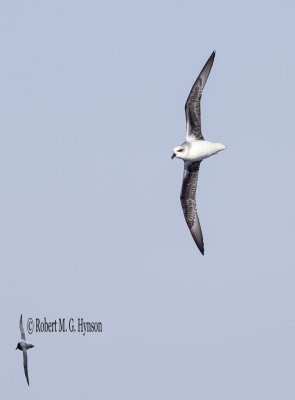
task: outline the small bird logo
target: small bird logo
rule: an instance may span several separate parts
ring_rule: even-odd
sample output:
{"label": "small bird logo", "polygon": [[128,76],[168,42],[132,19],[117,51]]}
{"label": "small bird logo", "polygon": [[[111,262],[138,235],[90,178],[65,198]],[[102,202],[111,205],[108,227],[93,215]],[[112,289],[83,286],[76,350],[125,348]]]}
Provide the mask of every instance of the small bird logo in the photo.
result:
{"label": "small bird logo", "polygon": [[20,350],[23,352],[23,361],[24,371],[28,385],[29,385],[28,368],[27,350],[34,347],[34,345],[30,344],[26,341],[25,334],[23,326],[22,318],[22,314],[21,313],[20,319],[19,326],[21,333],[21,339],[17,344],[17,346],[15,350],[19,349]]}

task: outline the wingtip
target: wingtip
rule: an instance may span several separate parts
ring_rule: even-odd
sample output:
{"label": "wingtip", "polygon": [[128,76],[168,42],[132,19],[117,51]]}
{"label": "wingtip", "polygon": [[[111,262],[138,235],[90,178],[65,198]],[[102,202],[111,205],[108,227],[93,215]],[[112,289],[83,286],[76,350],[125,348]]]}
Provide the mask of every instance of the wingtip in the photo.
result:
{"label": "wingtip", "polygon": [[210,56],[211,57],[209,57],[207,62],[211,62],[212,63],[213,62],[215,58],[216,52],[217,51],[213,50]]}
{"label": "wingtip", "polygon": [[204,245],[203,243],[199,243],[195,240],[196,245],[201,254],[204,256]]}

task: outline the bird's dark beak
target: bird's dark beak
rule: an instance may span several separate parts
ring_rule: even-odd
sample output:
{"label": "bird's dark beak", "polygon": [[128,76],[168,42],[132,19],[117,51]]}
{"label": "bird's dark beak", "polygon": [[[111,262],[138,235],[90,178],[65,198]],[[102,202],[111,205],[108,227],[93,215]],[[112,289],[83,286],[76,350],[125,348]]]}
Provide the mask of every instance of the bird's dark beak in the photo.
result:
{"label": "bird's dark beak", "polygon": [[176,155],[174,152],[173,155],[172,154],[171,159],[172,159],[177,156]]}

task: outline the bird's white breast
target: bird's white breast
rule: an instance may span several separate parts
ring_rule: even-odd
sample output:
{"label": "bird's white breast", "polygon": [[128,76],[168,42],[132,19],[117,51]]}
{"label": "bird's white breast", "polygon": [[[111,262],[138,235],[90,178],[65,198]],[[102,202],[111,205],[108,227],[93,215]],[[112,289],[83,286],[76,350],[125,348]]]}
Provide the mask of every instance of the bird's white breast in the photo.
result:
{"label": "bird's white breast", "polygon": [[196,141],[186,142],[184,147],[188,147],[186,153],[185,151],[185,156],[186,157],[182,158],[188,161],[200,161],[213,155],[225,149],[227,147],[220,143],[213,143],[208,141],[202,140],[194,140]]}

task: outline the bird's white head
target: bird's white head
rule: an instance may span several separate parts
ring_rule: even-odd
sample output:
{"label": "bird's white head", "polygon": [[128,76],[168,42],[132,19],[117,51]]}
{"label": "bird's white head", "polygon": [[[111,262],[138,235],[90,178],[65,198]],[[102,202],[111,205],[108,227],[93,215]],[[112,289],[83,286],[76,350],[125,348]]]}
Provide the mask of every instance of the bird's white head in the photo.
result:
{"label": "bird's white head", "polygon": [[175,158],[174,157],[182,159],[184,157],[186,150],[184,146],[176,146],[173,150],[173,155],[172,153],[171,159]]}

